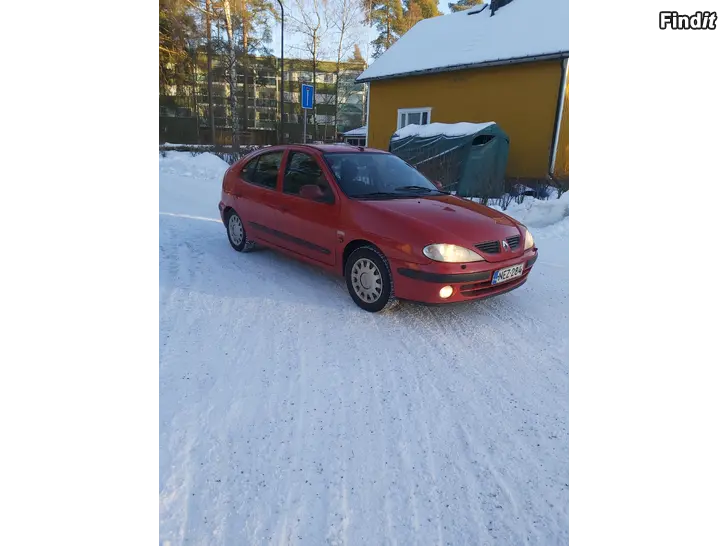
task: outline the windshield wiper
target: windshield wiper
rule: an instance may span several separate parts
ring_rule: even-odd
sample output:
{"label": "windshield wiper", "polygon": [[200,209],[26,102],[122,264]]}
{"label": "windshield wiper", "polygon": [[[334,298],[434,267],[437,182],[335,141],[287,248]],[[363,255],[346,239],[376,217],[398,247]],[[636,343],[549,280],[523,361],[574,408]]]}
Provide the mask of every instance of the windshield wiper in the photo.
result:
{"label": "windshield wiper", "polygon": [[434,192],[446,194],[449,193],[435,188],[429,188],[421,186],[413,185],[409,185],[407,186],[402,186],[395,188],[395,191],[410,191],[425,190],[429,192]]}
{"label": "windshield wiper", "polygon": [[356,194],[352,194],[349,196],[354,198],[367,197],[377,197],[381,196],[394,197],[401,197],[401,195],[396,193],[388,192],[381,192],[373,192]]}

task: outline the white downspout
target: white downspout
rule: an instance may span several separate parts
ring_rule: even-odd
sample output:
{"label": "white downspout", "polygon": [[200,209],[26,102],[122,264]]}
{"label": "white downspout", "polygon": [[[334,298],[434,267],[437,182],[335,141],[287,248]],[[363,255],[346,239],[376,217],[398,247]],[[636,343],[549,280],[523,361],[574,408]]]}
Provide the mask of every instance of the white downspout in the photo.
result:
{"label": "white downspout", "polygon": [[566,84],[568,80],[569,60],[565,59],[563,62],[565,66],[559,92],[558,119],[557,123],[555,137],[550,162],[549,171],[549,175],[553,176],[554,172],[559,140],[562,120],[565,97],[565,92]]}
{"label": "white downspout", "polygon": [[365,142],[365,146],[369,147],[369,108],[371,99],[370,90],[370,85],[369,81],[366,85],[366,123]]}

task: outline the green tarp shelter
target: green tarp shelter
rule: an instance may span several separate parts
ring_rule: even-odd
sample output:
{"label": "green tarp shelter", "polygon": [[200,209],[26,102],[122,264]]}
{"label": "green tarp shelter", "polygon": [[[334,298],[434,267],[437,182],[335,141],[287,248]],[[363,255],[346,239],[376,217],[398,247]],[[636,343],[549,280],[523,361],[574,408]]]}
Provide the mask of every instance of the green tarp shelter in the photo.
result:
{"label": "green tarp shelter", "polygon": [[439,181],[446,191],[455,192],[459,195],[467,197],[500,197],[505,191],[504,179],[509,149],[509,139],[505,132],[494,122],[484,123],[472,123],[462,122],[452,124],[436,123],[421,125],[409,125],[395,132],[390,140],[389,151],[415,167],[431,181]]}

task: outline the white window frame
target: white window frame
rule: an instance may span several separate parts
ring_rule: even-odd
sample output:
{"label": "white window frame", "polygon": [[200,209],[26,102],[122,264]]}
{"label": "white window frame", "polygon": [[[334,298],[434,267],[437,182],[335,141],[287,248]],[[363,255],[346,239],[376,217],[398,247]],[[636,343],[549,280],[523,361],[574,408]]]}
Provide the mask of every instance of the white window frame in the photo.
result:
{"label": "white window frame", "polygon": [[419,108],[406,108],[398,109],[397,114],[397,130],[402,129],[401,121],[402,113],[407,115],[406,120],[411,113],[420,113],[420,122],[422,118],[421,113],[428,113],[428,119],[427,124],[432,123],[432,107],[421,107]]}

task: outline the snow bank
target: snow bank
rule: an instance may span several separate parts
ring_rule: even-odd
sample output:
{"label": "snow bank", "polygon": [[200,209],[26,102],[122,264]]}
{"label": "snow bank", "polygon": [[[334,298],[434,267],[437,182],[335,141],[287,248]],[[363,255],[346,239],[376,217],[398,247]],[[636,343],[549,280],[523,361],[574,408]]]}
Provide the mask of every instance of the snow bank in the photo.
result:
{"label": "snow bank", "polygon": [[159,146],[166,147],[179,147],[198,148],[202,148],[209,147],[209,145],[195,144],[186,144],[172,143],[166,142],[163,144]]}
{"label": "snow bank", "polygon": [[452,137],[473,134],[496,123],[494,122],[479,123],[461,122],[456,123],[434,123],[423,125],[412,124],[400,129],[393,135],[392,139],[400,139],[415,136],[423,137],[444,136]]}
{"label": "snow bank", "polygon": [[161,154],[159,159],[160,173],[204,179],[211,179],[219,182],[229,166],[224,160],[211,153],[207,152],[194,156],[188,152],[182,152],[170,151],[165,154],[164,158]]}
{"label": "snow bank", "polygon": [[[547,200],[539,200],[532,197],[526,197],[522,203],[516,203],[512,202],[504,212],[513,218],[521,222],[529,228],[541,228],[559,223],[565,219],[568,221],[569,211],[569,192],[565,192],[559,200],[555,197]],[[492,206],[493,209],[502,210],[499,206]],[[567,236],[568,234],[568,222],[565,226]]]}
{"label": "snow bank", "polygon": [[551,54],[561,54],[569,51],[569,0],[516,0],[498,9],[492,18],[490,9],[470,15],[467,11],[421,20],[356,79],[360,81],[446,68],[462,67],[473,64]]}

